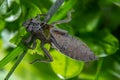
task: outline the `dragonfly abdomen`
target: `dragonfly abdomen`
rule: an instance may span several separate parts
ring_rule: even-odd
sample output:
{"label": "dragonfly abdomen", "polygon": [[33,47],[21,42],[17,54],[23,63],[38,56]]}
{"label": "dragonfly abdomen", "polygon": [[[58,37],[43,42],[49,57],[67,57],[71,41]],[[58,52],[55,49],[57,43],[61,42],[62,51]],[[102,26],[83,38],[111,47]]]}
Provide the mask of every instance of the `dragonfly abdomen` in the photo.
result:
{"label": "dragonfly abdomen", "polygon": [[90,49],[85,43],[80,40],[76,39],[78,38],[73,37],[70,35],[66,33],[64,34],[58,30],[59,31],[56,30],[55,32],[53,29],[52,33],[51,33],[55,40],[56,41],[52,41],[54,45],[59,51],[68,56],[74,59],[83,61],[87,62],[93,60],[97,59],[96,58],[92,51]]}

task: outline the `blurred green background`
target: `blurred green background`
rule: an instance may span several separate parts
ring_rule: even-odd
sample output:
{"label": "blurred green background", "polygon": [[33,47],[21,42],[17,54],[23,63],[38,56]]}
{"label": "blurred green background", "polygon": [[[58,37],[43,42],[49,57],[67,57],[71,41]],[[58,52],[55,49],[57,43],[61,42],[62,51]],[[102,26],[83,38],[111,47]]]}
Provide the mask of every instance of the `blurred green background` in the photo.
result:
{"label": "blurred green background", "polygon": [[[59,9],[49,22],[53,22],[59,20],[65,19],[67,17],[67,13],[71,10],[74,9],[75,11],[76,12],[72,13],[72,18],[71,22],[64,24],[60,24],[55,27],[57,27],[66,30],[70,34],[79,38],[86,43],[99,58],[99,60],[85,63],[80,61],[77,61],[67,57],[59,52],[52,48],[48,44],[45,46],[48,50],[49,48],[50,53],[53,57],[54,61],[51,63],[42,63],[28,64],[32,61],[37,57],[42,57],[45,55],[42,51],[39,46],[40,45],[40,41],[38,39],[37,44],[38,42],[37,47],[35,50],[28,50],[27,54],[26,55],[10,78],[9,80],[60,80],[64,79],[69,80],[120,80],[120,51],[119,47],[120,33],[120,0],[65,0],[64,3]],[[50,8],[52,5],[56,0],[0,0],[0,61],[0,80],[3,80],[15,62],[18,57],[26,48],[22,47],[22,43],[21,42],[22,38],[26,33],[25,29],[23,28],[22,23],[26,20],[34,17],[38,14],[47,13]],[[36,52],[40,54],[40,56],[39,56],[32,53],[37,53]]]}

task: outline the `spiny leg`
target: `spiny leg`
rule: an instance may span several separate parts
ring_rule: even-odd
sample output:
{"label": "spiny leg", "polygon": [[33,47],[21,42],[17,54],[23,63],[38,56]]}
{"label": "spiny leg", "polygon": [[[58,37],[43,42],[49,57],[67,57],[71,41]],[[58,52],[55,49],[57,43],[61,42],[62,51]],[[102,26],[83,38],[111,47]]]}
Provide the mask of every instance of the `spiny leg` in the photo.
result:
{"label": "spiny leg", "polygon": [[58,44],[53,36],[51,36],[51,41],[52,41],[51,45],[54,47],[59,49],[60,48],[59,44]]}
{"label": "spiny leg", "polygon": [[[43,23],[44,24],[46,22],[41,21],[41,16],[47,16],[47,14],[38,14],[36,17],[31,19],[31,22],[36,23]],[[25,25],[25,24],[26,23],[22,24]]]}
{"label": "spiny leg", "polygon": [[58,21],[51,23],[53,26],[57,24],[66,23],[70,22],[71,20],[71,13],[75,11],[74,10],[70,10],[72,11],[69,11],[67,15],[69,17],[67,19]]}
{"label": "spiny leg", "polygon": [[31,49],[35,49],[36,47],[36,38],[33,38],[33,44],[31,48]]}
{"label": "spiny leg", "polygon": [[42,21],[45,23],[50,19],[50,15],[48,15],[50,14],[46,15],[44,20]]}
{"label": "spiny leg", "polygon": [[32,64],[38,62],[52,62],[53,60],[52,56],[51,56],[46,48],[44,48],[44,44],[45,43],[41,42],[41,47],[45,54],[48,58],[50,60],[46,60],[36,59],[35,60],[30,63]]}
{"label": "spiny leg", "polygon": [[50,60],[43,60],[46,62],[52,62],[53,60],[53,59],[49,52],[45,47],[44,49],[44,43],[42,41],[41,46],[41,47],[45,54],[49,59]]}
{"label": "spiny leg", "polygon": [[30,42],[32,39],[33,35],[30,35],[25,41],[25,43],[30,43]]}
{"label": "spiny leg", "polygon": [[[36,38],[33,37],[33,35],[31,35],[27,38],[29,39],[27,39],[23,42],[27,45],[27,47],[31,49],[35,49],[36,47]],[[33,45],[31,46],[30,47],[30,43],[32,40]]]}
{"label": "spiny leg", "polygon": [[32,40],[33,35],[31,35],[25,40],[22,41],[27,45],[28,48],[30,48],[30,45],[29,44]]}
{"label": "spiny leg", "polygon": [[[42,23],[43,23],[42,26],[45,24],[46,24],[47,20],[51,17],[50,16],[49,14],[39,14],[35,17],[36,19],[36,21],[38,21]],[[41,22],[40,17],[42,16],[43,16],[46,18]]]}
{"label": "spiny leg", "polygon": [[40,17],[43,16],[45,16],[46,18],[47,14],[39,14],[35,17],[37,21],[40,21]]}

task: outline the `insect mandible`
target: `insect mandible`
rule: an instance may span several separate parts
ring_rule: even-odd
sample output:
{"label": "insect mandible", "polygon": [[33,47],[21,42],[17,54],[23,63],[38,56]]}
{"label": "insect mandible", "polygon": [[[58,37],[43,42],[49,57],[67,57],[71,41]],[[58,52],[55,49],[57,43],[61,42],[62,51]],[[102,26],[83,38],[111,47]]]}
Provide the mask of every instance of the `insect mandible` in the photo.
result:
{"label": "insect mandible", "polygon": [[54,22],[50,24],[48,24],[42,21],[40,21],[40,16],[44,16],[46,15],[41,15],[43,14],[36,16],[37,17],[31,19],[24,22],[23,25],[26,29],[26,31],[31,33],[31,34],[27,40],[25,40],[25,42],[28,46],[29,47],[30,47],[29,44],[32,40],[33,44],[31,48],[33,49],[36,48],[36,39],[42,40],[41,41],[41,42],[40,46],[42,50],[43,50],[45,54],[48,58],[48,60],[44,60],[36,59],[33,63],[38,61],[43,62],[52,62],[53,60],[52,56],[50,55],[48,50],[45,47],[44,49],[44,44],[48,43],[52,45],[52,47],[53,47],[58,50],[62,53],[74,59],[86,62],[94,60],[98,59],[97,58],[86,44],[80,40],[79,40],[76,38],[68,34],[67,31],[60,29],[54,28],[55,24],[67,23],[67,22],[71,21],[71,13],[73,11],[68,12],[68,18],[64,20]]}

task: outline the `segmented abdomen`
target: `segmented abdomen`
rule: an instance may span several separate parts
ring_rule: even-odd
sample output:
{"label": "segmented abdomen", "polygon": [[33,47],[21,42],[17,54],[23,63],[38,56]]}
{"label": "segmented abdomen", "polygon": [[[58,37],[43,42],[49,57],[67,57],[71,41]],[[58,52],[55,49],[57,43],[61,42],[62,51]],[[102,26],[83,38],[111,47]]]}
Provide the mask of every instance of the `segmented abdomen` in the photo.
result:
{"label": "segmented abdomen", "polygon": [[92,51],[90,49],[86,44],[79,40],[74,37],[73,37],[66,33],[62,32],[60,31],[62,30],[57,29],[59,30],[55,29],[54,31],[54,28],[51,32],[52,43],[54,44],[54,45],[59,51],[72,58],[75,59],[87,62],[92,60],[96,60],[96,58]]}

